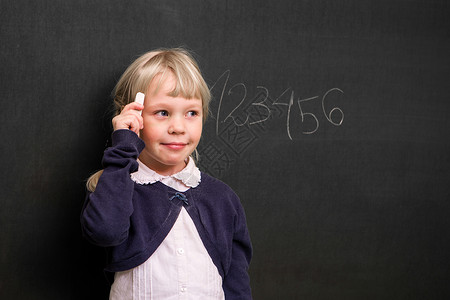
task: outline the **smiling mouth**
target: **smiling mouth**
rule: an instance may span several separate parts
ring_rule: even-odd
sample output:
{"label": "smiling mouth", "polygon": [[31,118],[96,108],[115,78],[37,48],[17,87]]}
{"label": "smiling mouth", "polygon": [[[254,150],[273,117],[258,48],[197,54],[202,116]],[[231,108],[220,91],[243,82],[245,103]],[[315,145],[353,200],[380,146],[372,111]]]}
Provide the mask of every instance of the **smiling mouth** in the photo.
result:
{"label": "smiling mouth", "polygon": [[162,143],[162,145],[174,150],[177,150],[182,149],[188,144],[182,143]]}

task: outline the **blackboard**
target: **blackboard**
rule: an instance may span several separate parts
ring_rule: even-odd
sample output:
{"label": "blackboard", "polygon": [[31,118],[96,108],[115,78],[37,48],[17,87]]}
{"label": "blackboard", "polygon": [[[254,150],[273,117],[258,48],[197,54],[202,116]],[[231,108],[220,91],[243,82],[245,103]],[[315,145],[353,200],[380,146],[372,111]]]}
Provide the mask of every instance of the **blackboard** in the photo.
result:
{"label": "blackboard", "polygon": [[250,271],[254,299],[447,299],[450,295],[450,97],[450,11],[448,2],[435,0],[249,1],[39,1],[5,0],[0,3],[1,102],[1,154],[2,158],[0,228],[0,299],[107,299],[108,285],[102,269],[106,259],[103,250],[90,245],[81,238],[79,215],[84,196],[85,179],[100,167],[101,156],[111,133],[111,90],[126,66],[140,54],[155,48],[183,46],[193,51],[214,96],[200,148],[199,167],[229,184],[240,195],[255,251]]}

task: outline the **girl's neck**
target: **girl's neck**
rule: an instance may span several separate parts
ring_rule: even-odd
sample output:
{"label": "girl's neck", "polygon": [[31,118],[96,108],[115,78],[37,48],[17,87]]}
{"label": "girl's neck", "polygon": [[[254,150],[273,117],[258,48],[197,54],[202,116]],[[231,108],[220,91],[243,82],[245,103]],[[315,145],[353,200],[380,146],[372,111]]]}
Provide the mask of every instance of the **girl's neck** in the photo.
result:
{"label": "girl's neck", "polygon": [[180,172],[181,171],[186,167],[188,163],[190,158],[189,157],[185,159],[182,165],[168,165],[162,164],[154,160],[148,159],[147,159],[141,155],[140,157],[139,155],[139,160],[149,168],[155,172],[161,175],[166,176],[170,176]]}

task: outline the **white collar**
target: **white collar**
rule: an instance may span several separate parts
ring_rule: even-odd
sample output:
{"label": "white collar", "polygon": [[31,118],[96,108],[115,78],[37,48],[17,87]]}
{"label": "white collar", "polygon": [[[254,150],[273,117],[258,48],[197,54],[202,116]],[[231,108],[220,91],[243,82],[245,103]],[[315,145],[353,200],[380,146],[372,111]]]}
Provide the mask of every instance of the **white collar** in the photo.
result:
{"label": "white collar", "polygon": [[179,172],[175,174],[166,176],[158,173],[148,167],[138,159],[139,167],[137,172],[131,173],[131,179],[135,182],[139,184],[152,184],[158,181],[162,181],[168,178],[173,178],[177,179],[181,182],[188,187],[194,188],[198,186],[201,181],[201,174],[195,163],[190,156],[188,163],[184,169]]}

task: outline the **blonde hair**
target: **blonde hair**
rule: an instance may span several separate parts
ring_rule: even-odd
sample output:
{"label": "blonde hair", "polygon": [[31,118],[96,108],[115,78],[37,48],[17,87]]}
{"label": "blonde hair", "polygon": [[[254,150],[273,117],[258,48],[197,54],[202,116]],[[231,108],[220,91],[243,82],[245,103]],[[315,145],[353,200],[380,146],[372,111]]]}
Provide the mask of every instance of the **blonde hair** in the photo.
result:
{"label": "blonde hair", "polygon": [[[189,52],[182,48],[172,48],[170,49],[163,48],[148,52],[137,58],[125,71],[120,78],[115,87],[113,92],[114,96],[115,115],[119,115],[124,106],[132,102],[137,92],[146,93],[149,86],[152,81],[157,75],[161,75],[155,93],[166,77],[170,73],[174,76],[176,83],[169,95],[174,97],[181,96],[187,99],[195,98],[202,100],[202,108],[203,122],[205,122],[208,114],[209,103],[211,98],[210,91],[195,60]],[[93,192],[103,171],[102,169],[92,175],[88,180],[86,186],[89,191]]]}

